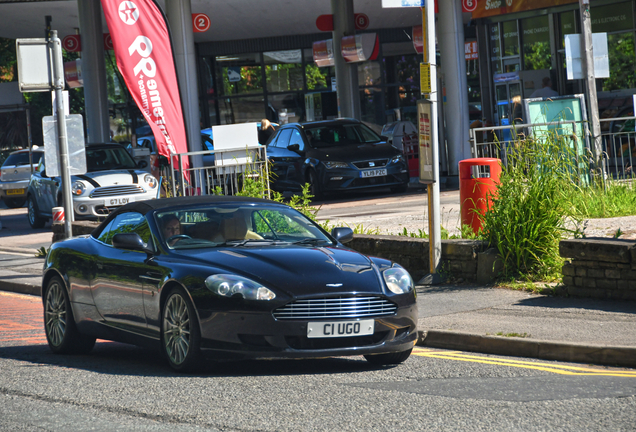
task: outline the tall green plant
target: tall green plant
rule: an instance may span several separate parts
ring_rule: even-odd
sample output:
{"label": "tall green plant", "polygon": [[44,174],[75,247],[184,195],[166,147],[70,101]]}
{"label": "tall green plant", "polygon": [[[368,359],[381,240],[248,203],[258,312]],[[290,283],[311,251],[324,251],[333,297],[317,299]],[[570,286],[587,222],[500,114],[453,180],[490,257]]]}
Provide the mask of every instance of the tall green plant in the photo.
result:
{"label": "tall green plant", "polygon": [[516,141],[507,151],[507,164],[503,169],[498,187],[489,209],[483,217],[483,235],[497,249],[504,263],[505,276],[520,277],[532,280],[540,280],[557,276],[562,263],[558,251],[558,244],[568,231],[565,226],[566,220],[572,215],[568,197],[574,192],[581,177],[581,167],[568,138],[553,134],[539,139],[529,139]]}

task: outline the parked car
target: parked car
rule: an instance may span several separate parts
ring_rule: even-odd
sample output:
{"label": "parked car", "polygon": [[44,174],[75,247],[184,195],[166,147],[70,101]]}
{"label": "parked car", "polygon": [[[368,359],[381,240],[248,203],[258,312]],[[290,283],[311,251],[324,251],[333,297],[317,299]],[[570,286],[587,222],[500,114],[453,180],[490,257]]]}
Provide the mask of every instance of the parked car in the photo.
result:
{"label": "parked car", "polygon": [[267,151],[268,157],[273,164],[274,177],[271,187],[276,190],[298,192],[305,183],[309,183],[311,192],[318,199],[325,193],[383,187],[389,187],[394,191],[406,191],[409,181],[409,173],[407,163],[402,153],[358,120],[352,119],[338,119],[334,120],[289,124],[281,127],[274,138],[268,144]]}
{"label": "parked car", "polygon": [[[145,162],[138,166],[124,147],[118,144],[110,143],[106,144],[90,144],[86,146],[87,174],[71,176],[73,207],[76,219],[94,220],[108,216],[115,209],[130,202],[157,198],[158,182],[155,177],[143,170]],[[63,201],[60,177],[48,177],[46,171],[46,158],[43,157],[31,178],[27,193],[28,217],[30,225],[34,228],[41,228],[52,215],[52,207],[63,206]]]}
{"label": "parked car", "polygon": [[405,136],[410,138],[417,136],[417,130],[414,124],[409,121],[395,121],[397,122],[388,123],[382,128],[381,135],[387,137],[389,142],[399,150],[404,152],[404,147],[403,140]]}
{"label": "parked car", "polygon": [[43,149],[34,146],[30,153],[28,149],[15,151],[11,153],[1,166],[0,171],[0,196],[8,208],[18,208],[23,206],[27,198],[27,190],[32,171],[38,164],[44,153]]}
{"label": "parked car", "polygon": [[74,238],[53,244],[46,258],[42,282],[46,335],[50,348],[57,353],[89,352],[98,338],[160,348],[173,369],[183,371],[196,368],[203,354],[211,354],[216,358],[309,358],[362,355],[374,364],[397,364],[407,360],[417,339],[417,308],[413,281],[406,270],[390,260],[365,256],[342,245],[353,238],[352,229],[345,227],[334,228],[330,234],[304,215],[286,205],[262,199],[208,195],[161,199],[127,204],[114,212],[88,236]]}

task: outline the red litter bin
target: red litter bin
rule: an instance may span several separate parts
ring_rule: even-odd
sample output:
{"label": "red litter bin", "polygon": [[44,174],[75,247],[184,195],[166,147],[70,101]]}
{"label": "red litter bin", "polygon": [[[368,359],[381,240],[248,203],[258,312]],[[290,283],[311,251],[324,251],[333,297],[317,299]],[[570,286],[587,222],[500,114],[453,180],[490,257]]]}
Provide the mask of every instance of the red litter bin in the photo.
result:
{"label": "red litter bin", "polygon": [[501,160],[494,158],[474,158],[459,161],[459,170],[460,202],[462,225],[470,225],[476,234],[482,226],[481,218],[477,213],[484,215],[490,202],[491,197],[495,195],[501,172]]}

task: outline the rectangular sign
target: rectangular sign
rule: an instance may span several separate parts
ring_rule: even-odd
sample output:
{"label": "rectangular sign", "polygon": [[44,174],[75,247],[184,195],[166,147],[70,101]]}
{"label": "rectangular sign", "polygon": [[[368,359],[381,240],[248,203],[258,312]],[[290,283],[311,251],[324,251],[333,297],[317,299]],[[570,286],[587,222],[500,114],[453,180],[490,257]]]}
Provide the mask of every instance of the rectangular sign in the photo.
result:
{"label": "rectangular sign", "polygon": [[417,104],[418,118],[419,159],[419,183],[435,183],[433,169],[433,158],[432,125],[431,121],[432,117],[432,103],[427,100],[418,100]]}
{"label": "rectangular sign", "polygon": [[472,13],[472,18],[481,18],[505,14],[552,7],[579,2],[579,0],[486,0],[477,2],[474,10]]}
{"label": "rectangular sign", "polygon": [[382,0],[382,7],[385,8],[413,7],[425,7],[425,0]]}
{"label": "rectangular sign", "polygon": [[[16,50],[19,88],[21,92],[32,92],[51,91],[54,87],[53,52],[52,45],[44,39],[16,39]],[[58,67],[57,76],[62,77],[64,76],[62,53],[59,49]]]}
{"label": "rectangular sign", "polygon": [[427,94],[431,93],[431,82],[430,63],[420,63],[420,82],[421,94]]}
{"label": "rectangular sign", "polygon": [[[567,80],[581,79],[585,78],[582,67],[582,51],[581,47],[582,43],[582,34],[569,34],[565,36],[566,60]],[[594,73],[596,78],[610,78],[609,63],[607,33],[592,33],[592,41],[594,60]]]}

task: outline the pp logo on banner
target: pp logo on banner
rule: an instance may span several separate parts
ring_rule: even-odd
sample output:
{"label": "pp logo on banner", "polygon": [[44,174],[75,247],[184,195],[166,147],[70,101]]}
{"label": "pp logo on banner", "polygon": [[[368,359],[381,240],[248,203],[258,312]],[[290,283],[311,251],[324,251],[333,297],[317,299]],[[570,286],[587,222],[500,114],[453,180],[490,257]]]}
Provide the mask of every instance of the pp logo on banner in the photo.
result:
{"label": "pp logo on banner", "polygon": [[134,25],[137,21],[139,17],[139,11],[137,7],[133,2],[129,1],[125,1],[120,4],[118,9],[120,18],[126,25]]}

